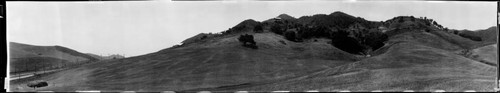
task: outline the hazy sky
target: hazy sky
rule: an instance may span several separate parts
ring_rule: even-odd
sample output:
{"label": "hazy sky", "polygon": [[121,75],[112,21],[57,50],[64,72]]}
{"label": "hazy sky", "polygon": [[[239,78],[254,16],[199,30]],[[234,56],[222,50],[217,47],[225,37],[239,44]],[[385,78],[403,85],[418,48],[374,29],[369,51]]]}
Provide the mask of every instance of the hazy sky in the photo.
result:
{"label": "hazy sky", "polygon": [[406,15],[412,15],[416,17],[425,16],[433,19],[444,26],[453,29],[468,29],[472,30],[483,29],[496,25],[496,2],[343,2],[321,1],[308,2],[306,1],[294,1],[290,2],[278,1],[264,1],[230,2],[215,1],[193,2],[188,1],[176,2],[165,2],[149,1],[137,2],[132,2],[7,2],[7,33],[9,41],[37,45],[61,45],[81,52],[99,54],[105,55],[110,54],[125,54],[125,56],[135,56],[155,52],[179,43],[183,40],[200,33],[215,32],[226,30],[231,27],[246,19],[252,19],[260,21],[275,17],[280,14],[285,13],[295,17],[317,14],[329,14],[335,11],[342,11],[348,14],[361,17],[373,21],[383,21],[397,16]]}

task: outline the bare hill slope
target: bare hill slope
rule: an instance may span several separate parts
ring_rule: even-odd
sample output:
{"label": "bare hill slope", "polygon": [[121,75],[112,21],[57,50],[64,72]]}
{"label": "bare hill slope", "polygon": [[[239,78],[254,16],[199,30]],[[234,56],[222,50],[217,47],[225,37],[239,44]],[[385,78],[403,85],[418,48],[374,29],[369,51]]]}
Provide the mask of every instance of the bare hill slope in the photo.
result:
{"label": "bare hill slope", "polygon": [[11,72],[23,71],[32,70],[38,70],[43,68],[57,66],[67,64],[72,64],[80,62],[93,61],[99,60],[98,59],[71,49],[59,46],[38,46],[11,42],[9,43],[9,47],[10,55],[9,53]]}

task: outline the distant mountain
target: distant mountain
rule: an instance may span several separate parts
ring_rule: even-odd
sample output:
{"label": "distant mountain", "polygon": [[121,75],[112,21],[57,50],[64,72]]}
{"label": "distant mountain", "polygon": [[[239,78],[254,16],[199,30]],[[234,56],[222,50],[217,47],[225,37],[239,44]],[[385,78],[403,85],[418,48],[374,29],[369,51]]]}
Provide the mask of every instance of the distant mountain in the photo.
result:
{"label": "distant mountain", "polygon": [[497,42],[498,37],[497,39],[498,30],[496,26],[492,26],[494,27],[491,27],[487,29],[474,31],[464,30],[460,31],[459,34],[460,36],[468,38],[473,40],[487,42]]}
{"label": "distant mountain", "polygon": [[100,60],[104,59],[103,58],[102,56],[90,53],[84,53],[86,54]]}
{"label": "distant mountain", "polygon": [[246,20],[245,20],[241,22],[232,28],[232,29],[237,30],[249,29],[253,29],[253,27],[261,23],[252,19],[248,19]]}
{"label": "distant mountain", "polygon": [[[496,46],[474,41],[449,32],[436,22],[429,18],[417,18],[410,16],[401,16],[381,22],[368,21],[360,17],[355,17],[342,12],[335,12],[330,14],[321,14],[300,17],[295,21],[278,18],[273,18],[260,22],[253,20],[246,20],[227,30],[216,34],[199,34],[184,41],[182,45],[163,49],[157,52],[107,62],[93,63],[76,68],[48,75],[46,79],[52,82],[65,83],[55,87],[48,87],[40,90],[63,91],[71,91],[83,89],[107,91],[161,91],[168,90],[185,92],[196,91],[274,91],[278,90],[295,91],[306,91],[311,90],[326,91],[349,90],[403,90],[426,91],[438,89],[448,91],[462,91],[466,90],[485,91],[493,91],[496,86],[497,71],[498,67],[491,64],[499,64],[490,51],[497,51]],[[472,58],[460,51],[472,51],[471,54],[476,54],[478,59]],[[243,45],[253,41],[258,48],[248,48]],[[264,31],[260,32],[253,30],[256,25],[261,25]],[[251,40],[242,39],[242,35],[251,36]]]}
{"label": "distant mountain", "polygon": [[[58,65],[67,64],[74,64],[82,62],[92,61],[96,61],[100,59],[98,59],[93,57],[65,47],[59,46],[38,46],[19,43],[13,42],[9,42],[9,49],[10,53],[9,55],[11,66],[12,66],[11,71],[23,71],[28,69],[33,70],[41,69],[43,67],[50,67]],[[37,65],[39,68],[35,69],[33,65]],[[27,64],[29,65],[25,67],[23,67]],[[17,67],[22,67],[24,68],[15,68]]]}
{"label": "distant mountain", "polygon": [[101,60],[116,59],[126,58],[123,56],[118,54],[114,54],[106,56],[102,56],[90,53],[86,53],[86,54],[91,56],[95,58],[97,58]]}

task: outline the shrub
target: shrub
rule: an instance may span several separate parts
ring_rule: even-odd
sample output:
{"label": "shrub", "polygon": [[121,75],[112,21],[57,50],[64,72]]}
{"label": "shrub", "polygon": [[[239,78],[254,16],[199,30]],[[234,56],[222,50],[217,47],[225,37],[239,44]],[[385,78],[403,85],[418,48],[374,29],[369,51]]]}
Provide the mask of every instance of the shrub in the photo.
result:
{"label": "shrub", "polygon": [[256,46],[256,41],[255,43],[253,35],[250,35],[247,34],[243,35],[239,35],[241,36],[237,39],[241,42],[242,42],[244,47],[246,47],[255,49],[259,48]]}
{"label": "shrub", "polygon": [[271,28],[270,28],[272,32],[277,33],[275,34],[280,34],[280,35],[284,33],[282,32],[284,32],[280,26],[275,24],[276,25],[271,26]]}
{"label": "shrub", "polygon": [[201,40],[207,38],[207,36],[205,35],[200,38]]}
{"label": "shrub", "polygon": [[284,35],[287,40],[294,41],[296,42],[297,41],[296,32],[294,31],[286,31]]}
{"label": "shrub", "polygon": [[285,45],[286,45],[285,41],[279,40],[279,42]]}
{"label": "shrub", "polygon": [[254,28],[254,32],[258,33],[262,33],[263,31],[263,29],[262,25],[258,24],[260,25],[256,25]]}
{"label": "shrub", "polygon": [[428,29],[425,29],[425,32],[430,32],[432,30]]}
{"label": "shrub", "polygon": [[400,23],[404,22],[403,18],[399,18],[398,21]]}
{"label": "shrub", "polygon": [[464,56],[465,57],[470,57],[472,55],[472,51],[470,49],[466,49],[461,51],[457,54]]}

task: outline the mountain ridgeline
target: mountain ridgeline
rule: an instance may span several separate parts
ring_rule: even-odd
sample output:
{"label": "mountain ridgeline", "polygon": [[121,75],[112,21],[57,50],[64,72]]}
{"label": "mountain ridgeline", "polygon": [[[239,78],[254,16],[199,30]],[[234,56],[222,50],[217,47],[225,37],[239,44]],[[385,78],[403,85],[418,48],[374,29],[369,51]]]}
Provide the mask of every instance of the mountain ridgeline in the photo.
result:
{"label": "mountain ridgeline", "polygon": [[[227,30],[217,34],[210,33],[206,34],[202,33],[196,36],[183,41],[183,44],[187,44],[211,37],[217,37],[229,34],[237,34],[252,31],[256,33],[271,32],[284,36],[287,40],[295,42],[304,42],[302,41],[318,38],[326,38],[331,40],[330,44],[342,50],[352,54],[365,55],[369,55],[374,51],[385,45],[389,37],[408,32],[420,32],[439,33],[437,31],[451,33],[475,41],[481,41],[481,37],[487,35],[493,35],[487,33],[496,32],[496,27],[492,27],[484,31],[477,31],[477,33],[470,31],[463,31],[451,30],[439,24],[432,19],[424,17],[402,16],[397,17],[384,21],[370,21],[341,12],[337,11],[328,15],[324,14],[318,14],[311,16],[304,16],[299,18],[295,18],[286,14],[282,14],[274,18],[260,22],[250,19],[246,20]],[[497,38],[494,36],[487,36],[485,40],[493,41]],[[488,44],[495,43],[493,42],[488,42]]]}

